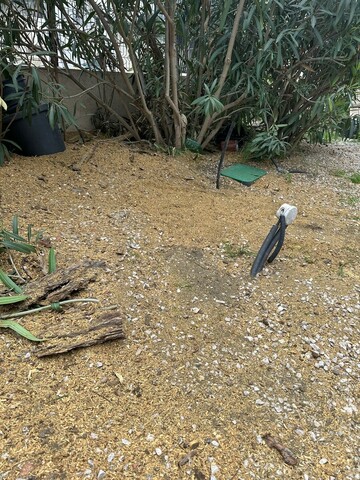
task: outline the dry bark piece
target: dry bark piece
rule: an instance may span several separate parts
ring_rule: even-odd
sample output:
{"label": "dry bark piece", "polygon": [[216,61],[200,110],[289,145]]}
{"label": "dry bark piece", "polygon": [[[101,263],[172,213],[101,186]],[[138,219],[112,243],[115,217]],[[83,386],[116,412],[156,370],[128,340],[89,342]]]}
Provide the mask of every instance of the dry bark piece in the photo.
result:
{"label": "dry bark piece", "polygon": [[197,451],[195,450],[191,450],[190,452],[183,456],[182,456],[178,462],[178,466],[181,467],[192,460],[192,459],[197,453]]}
{"label": "dry bark piece", "polygon": [[286,464],[291,465],[293,466],[298,464],[298,461],[294,454],[288,448],[284,446],[276,439],[269,434],[264,434],[263,438],[266,444],[271,448],[273,448],[279,452],[283,459]]}
{"label": "dry bark piece", "polygon": [[34,305],[42,305],[51,303],[55,303],[68,298],[79,291],[83,289],[91,282],[95,281],[97,274],[97,269],[105,267],[105,262],[93,261],[86,261],[66,269],[60,269],[37,280],[26,285],[24,293],[30,297],[21,304],[21,308],[24,310]]}
{"label": "dry bark piece", "polygon": [[122,320],[118,312],[112,312],[103,314],[94,319],[92,325],[88,329],[68,332],[54,336],[46,338],[46,346],[40,348],[34,353],[39,357],[44,357],[64,353],[78,348],[82,348],[103,343],[110,340],[126,338],[122,327]]}

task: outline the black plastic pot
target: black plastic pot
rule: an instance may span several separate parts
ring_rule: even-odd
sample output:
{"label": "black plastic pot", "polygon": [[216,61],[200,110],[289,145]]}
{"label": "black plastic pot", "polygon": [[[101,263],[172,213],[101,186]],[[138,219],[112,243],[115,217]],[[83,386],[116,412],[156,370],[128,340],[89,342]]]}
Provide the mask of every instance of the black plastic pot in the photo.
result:
{"label": "black plastic pot", "polygon": [[11,150],[21,155],[28,156],[38,156],[51,154],[63,151],[65,150],[65,145],[60,131],[57,126],[53,129],[51,128],[48,117],[48,105],[41,105],[38,110],[34,110],[30,122],[28,118],[24,118],[22,112],[5,115],[2,120],[2,126],[5,140],[10,140],[18,145],[19,148],[10,146]]}

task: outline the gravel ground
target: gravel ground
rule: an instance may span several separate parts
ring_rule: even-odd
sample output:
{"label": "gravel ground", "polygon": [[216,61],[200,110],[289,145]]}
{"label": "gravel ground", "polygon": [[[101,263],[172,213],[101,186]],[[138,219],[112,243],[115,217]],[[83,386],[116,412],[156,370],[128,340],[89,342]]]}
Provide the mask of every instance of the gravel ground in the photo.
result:
{"label": "gravel ground", "polygon": [[[236,480],[257,479],[359,480],[359,433],[358,414],[360,278],[359,271],[359,186],[348,179],[351,174],[360,171],[360,145],[351,143],[322,146],[303,145],[296,154],[280,163],[283,169],[306,169],[306,174],[278,174],[271,163],[261,164],[269,173],[249,188],[225,178],[219,191],[213,187],[217,156],[194,159],[190,156],[170,158],[129,149],[113,141],[97,142],[83,146],[69,145],[64,154],[33,159],[15,158],[0,171],[1,215],[6,226],[16,212],[22,221],[46,230],[57,253],[59,266],[69,266],[84,258],[106,261],[106,267],[83,294],[101,299],[101,304],[24,318],[22,324],[41,336],[84,320],[90,324],[97,309],[120,309],[127,339],[47,358],[36,358],[38,347],[4,330],[0,334],[1,349],[0,368],[3,381],[0,390],[0,480],[111,479],[156,479]],[[274,212],[285,202],[298,206],[297,221],[288,228],[284,246],[278,258],[254,279],[248,274],[255,255],[275,219]],[[226,163],[240,161],[237,153],[227,155]]]}

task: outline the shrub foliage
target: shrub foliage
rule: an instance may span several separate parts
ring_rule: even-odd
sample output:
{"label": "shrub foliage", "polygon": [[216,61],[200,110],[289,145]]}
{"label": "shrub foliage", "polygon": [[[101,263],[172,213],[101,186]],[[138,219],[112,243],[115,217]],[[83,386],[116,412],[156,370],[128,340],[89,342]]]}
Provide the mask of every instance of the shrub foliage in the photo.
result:
{"label": "shrub foliage", "polygon": [[[142,138],[179,148],[185,145],[187,139],[195,140],[204,147],[216,137],[217,132],[234,120],[238,126],[254,132],[249,150],[256,156],[282,154],[308,136],[313,139],[322,138],[327,130],[335,128],[348,116],[349,105],[360,85],[359,47],[360,39],[360,2],[352,0],[224,0],[220,1],[198,0],[142,0],[42,0],[31,2],[19,1],[1,1],[0,23],[4,45],[13,51],[30,52],[32,60],[37,57],[55,78],[60,67],[84,92],[88,87],[73,76],[72,67],[79,66],[97,80],[99,87],[86,92],[96,100],[103,115],[118,123],[120,132],[138,140]],[[113,106],[116,96],[127,113],[120,116]],[[111,96],[102,87],[107,84],[115,88]],[[121,86],[112,73],[118,71],[122,79]]]}

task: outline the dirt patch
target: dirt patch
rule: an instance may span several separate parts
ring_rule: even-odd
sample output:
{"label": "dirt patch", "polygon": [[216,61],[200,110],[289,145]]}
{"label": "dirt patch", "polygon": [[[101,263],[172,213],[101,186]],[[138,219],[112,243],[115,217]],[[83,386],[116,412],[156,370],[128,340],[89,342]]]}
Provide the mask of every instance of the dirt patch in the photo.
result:
{"label": "dirt patch", "polygon": [[[303,146],[297,154],[280,166],[305,168],[307,174],[278,174],[271,162],[260,165],[269,173],[250,187],[222,178],[220,191],[214,188],[217,156],[195,158],[191,155],[171,158],[137,151],[110,140],[66,147],[66,152],[48,157],[30,158],[16,157],[0,170],[1,218],[6,227],[16,213],[24,230],[28,222],[45,231],[57,253],[57,266],[67,268],[87,259],[106,263],[81,295],[99,299],[101,304],[72,305],[59,312],[46,312],[22,318],[20,323],[40,337],[80,324],[90,326],[95,315],[115,309],[121,317],[126,338],[48,358],[36,358],[39,347],[6,330],[0,330],[1,355],[0,420],[0,479],[54,480],[82,478],[97,479],[197,479],[216,480],[281,478],[302,479],[358,479],[356,420],[357,416],[359,343],[359,187],[342,174],[359,171],[359,145],[349,144],[321,147]],[[278,258],[254,280],[249,275],[254,256],[275,219],[274,212],[285,202],[298,206],[298,218],[287,231],[285,244]],[[227,155],[226,163],[240,161],[237,153]],[[9,268],[4,254],[0,259],[3,268]],[[272,445],[285,447],[285,456]],[[28,260],[36,267],[39,257]]]}

